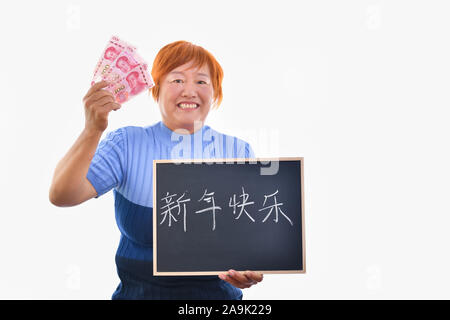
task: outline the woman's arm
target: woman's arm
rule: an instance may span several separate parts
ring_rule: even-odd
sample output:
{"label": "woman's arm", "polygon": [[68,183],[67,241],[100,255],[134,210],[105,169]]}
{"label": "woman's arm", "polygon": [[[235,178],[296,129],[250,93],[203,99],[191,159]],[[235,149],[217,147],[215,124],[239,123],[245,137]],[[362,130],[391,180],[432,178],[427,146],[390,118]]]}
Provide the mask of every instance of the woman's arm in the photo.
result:
{"label": "woman's arm", "polygon": [[86,177],[89,167],[97,147],[102,133],[100,132],[89,131],[85,129],[80,135],[66,155],[60,160],[55,170],[49,193],[49,199],[52,204],[63,207],[71,206],[75,206],[96,196],[97,192]]}
{"label": "woman's arm", "polygon": [[101,89],[109,85],[105,80],[96,84],[90,88],[83,100],[85,105],[85,127],[81,134],[67,153],[59,162],[55,170],[51,186],[49,192],[49,199],[52,204],[63,207],[74,206],[97,196],[97,192],[86,177],[88,171],[103,132],[107,128],[108,122],[108,115],[111,110],[116,110],[120,108],[120,104],[115,103],[113,95],[109,92]]}

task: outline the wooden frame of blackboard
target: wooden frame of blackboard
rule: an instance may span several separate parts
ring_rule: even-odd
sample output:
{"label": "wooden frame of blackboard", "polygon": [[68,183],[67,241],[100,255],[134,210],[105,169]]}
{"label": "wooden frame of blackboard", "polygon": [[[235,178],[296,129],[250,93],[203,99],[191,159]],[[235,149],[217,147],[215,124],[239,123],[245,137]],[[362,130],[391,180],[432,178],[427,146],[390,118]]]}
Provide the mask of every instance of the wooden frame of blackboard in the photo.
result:
{"label": "wooden frame of blackboard", "polygon": [[[302,249],[302,262],[303,268],[300,270],[253,270],[265,274],[302,274],[306,273],[306,262],[305,229],[304,190],[304,157],[281,157],[277,158],[245,158],[195,159],[173,159],[153,160],[153,206],[154,210],[153,219],[153,274],[156,276],[187,276],[210,275],[218,275],[227,272],[228,270],[189,272],[157,272],[157,216],[155,213],[157,212],[156,185],[156,167],[158,163],[243,163],[248,162],[252,163],[274,161],[300,161],[301,206],[301,215]],[[245,270],[235,270],[238,271],[247,271]]]}

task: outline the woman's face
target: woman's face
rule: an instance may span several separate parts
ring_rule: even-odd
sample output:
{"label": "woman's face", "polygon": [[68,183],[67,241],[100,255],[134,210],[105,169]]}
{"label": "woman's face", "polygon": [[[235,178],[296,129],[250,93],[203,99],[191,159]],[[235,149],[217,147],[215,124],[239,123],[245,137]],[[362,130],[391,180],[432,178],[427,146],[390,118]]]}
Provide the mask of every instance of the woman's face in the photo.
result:
{"label": "woman's face", "polygon": [[[176,68],[170,72],[161,80],[159,100],[158,101],[163,121],[166,126],[173,131],[177,129],[187,129],[192,134],[196,130],[200,129],[204,122],[210,110],[211,105],[213,101],[213,88],[211,83],[209,67],[206,64],[200,68],[196,69],[191,68],[192,63],[190,62]],[[194,123],[201,120],[202,125],[194,127]],[[194,103],[196,108],[191,108]]]}

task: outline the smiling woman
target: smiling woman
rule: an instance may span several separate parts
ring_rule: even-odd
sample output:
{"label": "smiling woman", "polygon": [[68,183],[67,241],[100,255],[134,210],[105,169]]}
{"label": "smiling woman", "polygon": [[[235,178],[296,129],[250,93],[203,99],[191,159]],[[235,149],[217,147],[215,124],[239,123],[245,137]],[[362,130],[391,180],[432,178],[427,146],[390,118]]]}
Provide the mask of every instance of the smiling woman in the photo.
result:
{"label": "smiling woman", "polygon": [[[151,92],[159,105],[162,121],[143,127],[127,126],[108,133],[101,142],[100,138],[107,126],[109,112],[120,108],[110,93],[102,88],[107,86],[106,82],[97,83],[90,88],[84,99],[86,121],[84,130],[72,147],[56,167],[49,195],[51,202],[58,206],[74,206],[114,189],[116,221],[121,234],[115,260],[120,281],[112,299],[242,299],[242,288],[247,288],[262,280],[262,274],[254,272],[237,272],[232,270],[219,276],[163,277],[153,276],[153,236],[152,232],[153,210],[153,160],[170,159],[253,158],[254,154],[249,144],[243,140],[217,132],[204,123],[213,105],[216,109],[222,101],[222,86],[223,70],[211,54],[201,47],[185,41],[177,41],[162,48],[156,56],[152,71],[155,84]],[[179,152],[180,139],[189,144]]]}
{"label": "smiling woman", "polygon": [[194,133],[194,125],[195,121],[204,122],[213,104],[216,109],[222,101],[222,87],[223,71],[221,67],[214,57],[206,50],[185,41],[177,41],[162,48],[155,59],[152,70],[152,76],[156,85],[151,89],[154,98],[159,104],[163,121],[170,130],[185,129],[190,133]]}

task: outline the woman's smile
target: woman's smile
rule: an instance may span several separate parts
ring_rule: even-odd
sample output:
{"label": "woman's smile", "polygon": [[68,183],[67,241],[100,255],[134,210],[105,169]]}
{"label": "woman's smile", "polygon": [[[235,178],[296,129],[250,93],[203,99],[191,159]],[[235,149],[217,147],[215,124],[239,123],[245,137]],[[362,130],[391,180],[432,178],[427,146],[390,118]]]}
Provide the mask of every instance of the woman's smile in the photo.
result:
{"label": "woman's smile", "polygon": [[190,102],[182,102],[178,104],[177,103],[177,107],[183,110],[190,111],[191,111],[195,110],[199,108],[199,104]]}
{"label": "woman's smile", "polygon": [[167,127],[173,131],[177,129],[185,129],[192,133],[194,132],[194,123],[199,121],[204,122],[210,110],[214,91],[211,82],[210,70],[207,64],[200,67],[194,67],[192,61],[174,69],[163,78],[161,84],[159,104],[163,121]]}

